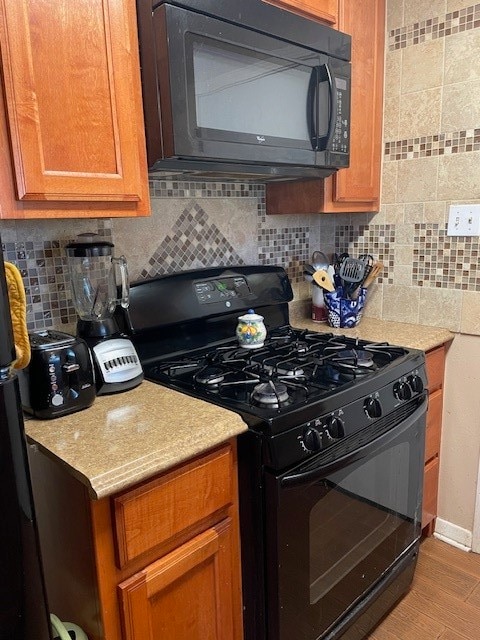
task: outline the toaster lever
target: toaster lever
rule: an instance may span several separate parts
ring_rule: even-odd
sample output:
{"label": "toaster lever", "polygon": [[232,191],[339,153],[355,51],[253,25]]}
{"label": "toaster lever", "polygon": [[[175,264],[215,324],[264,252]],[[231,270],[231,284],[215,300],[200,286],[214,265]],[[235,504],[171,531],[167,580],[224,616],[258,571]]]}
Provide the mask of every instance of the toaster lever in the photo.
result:
{"label": "toaster lever", "polygon": [[80,365],[77,363],[65,363],[62,367],[62,368],[65,372],[69,374],[80,369]]}

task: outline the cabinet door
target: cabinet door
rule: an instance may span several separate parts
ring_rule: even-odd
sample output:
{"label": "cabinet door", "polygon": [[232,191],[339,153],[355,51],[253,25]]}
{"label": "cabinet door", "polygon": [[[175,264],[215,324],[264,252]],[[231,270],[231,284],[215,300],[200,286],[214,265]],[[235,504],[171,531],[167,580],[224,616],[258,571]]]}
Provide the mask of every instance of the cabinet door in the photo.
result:
{"label": "cabinet door", "polygon": [[439,456],[441,436],[442,415],[443,403],[443,391],[440,389],[430,394],[429,399],[429,405],[427,414],[425,448],[425,462],[427,462],[433,458]]}
{"label": "cabinet door", "polygon": [[298,213],[346,212],[378,211],[380,199],[382,136],[385,10],[385,0],[367,0],[360,2],[341,0],[338,29],[352,35],[352,76],[350,165],[348,169],[341,169],[334,175],[324,180],[320,179],[288,183],[276,183],[267,185],[266,207],[269,214]]}
{"label": "cabinet door", "polygon": [[435,522],[437,514],[439,467],[439,458],[441,443],[443,397],[443,387],[445,364],[445,346],[443,345],[426,353],[426,366],[429,394],[429,405],[427,415],[425,449],[425,472],[423,494],[423,505],[422,524],[423,534],[428,536],[433,534],[435,527]]}
{"label": "cabinet door", "polygon": [[315,18],[332,25],[336,24],[338,20],[338,0],[264,0],[270,3],[295,12],[310,18]]}
{"label": "cabinet door", "polygon": [[437,511],[438,488],[439,470],[439,460],[437,456],[429,462],[425,468],[423,494],[422,523],[422,529],[429,527],[425,533],[430,536],[433,532]]}
{"label": "cabinet door", "polygon": [[234,611],[235,598],[233,593],[232,576],[232,521],[227,519],[188,542],[119,585],[125,640],[226,640],[240,640],[239,625],[234,623],[234,615],[241,615],[241,611]]}
{"label": "cabinet door", "polygon": [[4,89],[17,199],[21,201],[138,203],[145,199],[145,191],[148,184],[146,169],[134,5],[130,0],[42,0],[0,0],[0,36]]}

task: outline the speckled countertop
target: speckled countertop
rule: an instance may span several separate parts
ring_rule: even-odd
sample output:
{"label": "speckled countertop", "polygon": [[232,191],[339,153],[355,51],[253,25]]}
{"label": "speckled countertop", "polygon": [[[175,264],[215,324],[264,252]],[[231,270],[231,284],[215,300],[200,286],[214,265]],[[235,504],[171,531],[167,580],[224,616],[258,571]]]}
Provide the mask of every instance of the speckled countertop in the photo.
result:
{"label": "speckled countertop", "polygon": [[63,417],[50,420],[26,420],[25,427],[27,438],[49,456],[57,460],[70,473],[88,487],[91,497],[97,499],[117,492],[199,454],[247,430],[247,426],[237,414],[211,404],[149,382],[145,381],[135,389],[119,394],[98,397],[90,408]]}
{"label": "speckled countertop", "polygon": [[367,317],[363,317],[358,326],[352,329],[336,329],[331,327],[326,323],[313,322],[308,316],[310,304],[294,304],[290,306],[290,322],[293,327],[304,328],[321,332],[329,332],[339,335],[345,335],[371,341],[385,341],[391,344],[427,351],[440,345],[451,341],[455,337],[452,332],[443,328],[414,324],[391,322]]}
{"label": "speckled countertop", "polygon": [[[199,454],[247,430],[247,426],[237,414],[178,392],[144,381],[139,387],[124,393],[98,397],[90,408],[64,417],[46,421],[32,419],[26,421],[25,430],[29,440],[65,467],[67,471],[87,486],[92,498],[97,499],[113,494]],[[307,316],[309,307],[304,304],[291,305],[290,322],[296,327],[347,335],[374,341],[382,341],[427,351],[453,339],[453,334],[447,329],[364,318],[356,329],[333,329],[325,324],[314,323]]]}

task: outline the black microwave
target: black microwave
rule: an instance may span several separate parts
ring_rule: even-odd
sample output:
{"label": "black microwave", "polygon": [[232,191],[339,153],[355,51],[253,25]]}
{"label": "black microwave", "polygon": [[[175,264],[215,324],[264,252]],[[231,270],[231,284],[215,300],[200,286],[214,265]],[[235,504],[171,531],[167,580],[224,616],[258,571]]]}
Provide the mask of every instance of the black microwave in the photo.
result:
{"label": "black microwave", "polygon": [[325,177],[349,165],[351,69],[351,39],[348,35],[258,0],[175,0],[167,2],[137,0],[140,54],[149,173],[188,173],[245,179],[274,180]]}

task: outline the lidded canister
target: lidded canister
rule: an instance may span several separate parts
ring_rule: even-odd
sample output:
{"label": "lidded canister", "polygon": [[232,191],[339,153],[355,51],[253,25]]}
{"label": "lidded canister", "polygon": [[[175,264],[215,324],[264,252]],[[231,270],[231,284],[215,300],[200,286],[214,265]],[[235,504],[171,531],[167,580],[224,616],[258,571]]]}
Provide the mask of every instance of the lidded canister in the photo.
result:
{"label": "lidded canister", "polygon": [[259,348],[263,346],[267,333],[264,322],[264,317],[255,313],[254,309],[249,309],[247,313],[239,317],[236,332],[237,339],[241,347],[251,349]]}

